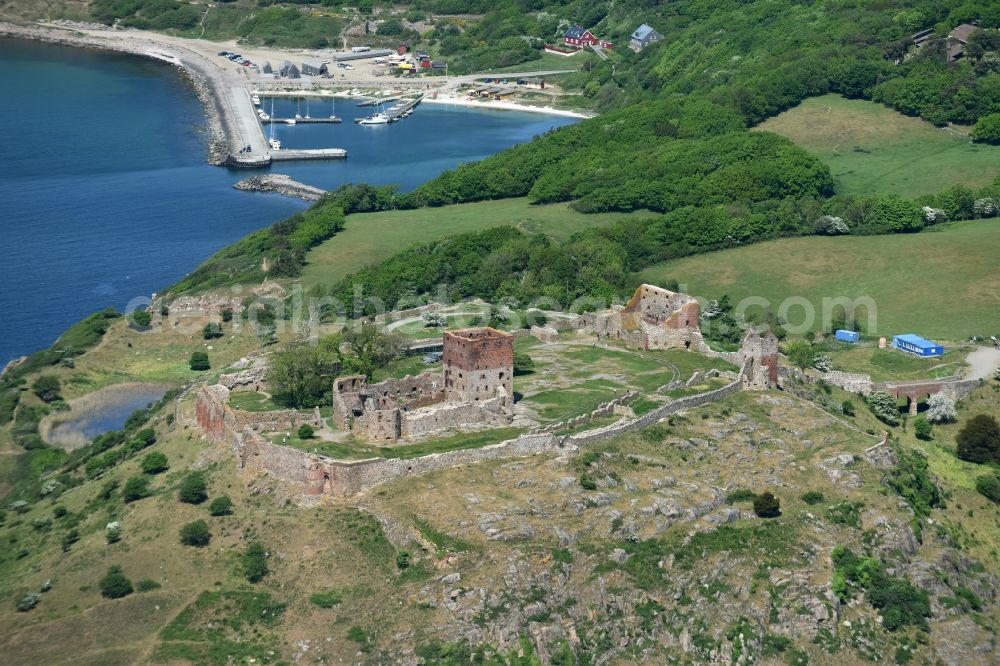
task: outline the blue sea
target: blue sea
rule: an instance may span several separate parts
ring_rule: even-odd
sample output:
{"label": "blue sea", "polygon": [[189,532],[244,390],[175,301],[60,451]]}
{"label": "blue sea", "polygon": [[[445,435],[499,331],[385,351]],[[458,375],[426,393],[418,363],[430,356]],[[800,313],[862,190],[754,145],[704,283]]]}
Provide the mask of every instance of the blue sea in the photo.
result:
{"label": "blue sea", "polygon": [[[5,86],[0,105],[0,127],[4,128],[0,185],[0,367],[6,360],[49,346],[67,326],[106,306],[122,308],[134,297],[148,295],[173,284],[219,248],[304,208],[306,203],[274,195],[233,191],[232,183],[252,173],[207,166],[203,112],[188,83],[173,67],[136,57],[13,40],[0,40],[0,78]],[[346,161],[279,164],[273,170],[328,190],[344,183],[396,184],[407,190],[460,163],[478,160],[573,120],[537,114],[423,105],[409,118],[389,126],[357,126],[352,119],[371,112],[345,100],[311,99],[308,112],[316,117],[334,112],[345,120],[339,125],[281,126],[275,132],[287,148],[342,147],[350,152]],[[305,100],[276,100],[275,116],[306,112]]]}

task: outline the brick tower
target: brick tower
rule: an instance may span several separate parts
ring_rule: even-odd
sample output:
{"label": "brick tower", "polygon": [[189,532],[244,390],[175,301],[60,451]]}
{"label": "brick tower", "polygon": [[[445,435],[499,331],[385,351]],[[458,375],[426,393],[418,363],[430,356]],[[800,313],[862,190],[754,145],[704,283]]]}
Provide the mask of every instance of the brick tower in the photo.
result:
{"label": "brick tower", "polygon": [[503,399],[504,406],[509,408],[513,403],[513,338],[511,334],[488,327],[463,329],[443,334],[443,356],[445,399],[452,402],[471,402],[498,397]]}

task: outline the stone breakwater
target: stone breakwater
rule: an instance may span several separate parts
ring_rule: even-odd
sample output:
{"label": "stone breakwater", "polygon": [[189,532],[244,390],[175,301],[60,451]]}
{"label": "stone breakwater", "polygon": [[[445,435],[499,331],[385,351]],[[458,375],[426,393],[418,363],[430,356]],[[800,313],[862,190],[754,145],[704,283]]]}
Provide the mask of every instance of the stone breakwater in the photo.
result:
{"label": "stone breakwater", "polygon": [[319,200],[327,191],[293,180],[290,176],[282,174],[267,174],[269,175],[254,176],[237,182],[232,186],[237,190],[253,192],[269,192],[297,198],[312,202]]}
{"label": "stone breakwater", "polygon": [[[141,32],[115,30],[102,25],[61,21],[51,24],[17,24],[0,21],[0,37],[27,39],[61,45],[137,55],[173,65],[181,71],[191,86],[204,109],[206,117],[207,161],[213,165],[225,165],[230,153],[228,136],[223,121],[225,116],[220,107],[218,89],[221,84],[219,71],[213,71],[213,65],[197,54],[177,46],[143,41]],[[100,31],[99,35],[85,33],[81,30]]]}

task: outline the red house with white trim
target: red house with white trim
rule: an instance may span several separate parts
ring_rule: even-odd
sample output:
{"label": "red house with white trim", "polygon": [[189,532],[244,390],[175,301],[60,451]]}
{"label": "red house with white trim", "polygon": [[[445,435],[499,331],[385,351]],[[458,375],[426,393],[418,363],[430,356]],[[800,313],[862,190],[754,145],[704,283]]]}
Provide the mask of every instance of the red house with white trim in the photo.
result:
{"label": "red house with white trim", "polygon": [[588,48],[592,46],[596,46],[610,50],[613,46],[612,42],[602,40],[593,35],[590,30],[586,30],[579,26],[573,26],[568,29],[564,35],[564,43],[568,46],[580,49]]}

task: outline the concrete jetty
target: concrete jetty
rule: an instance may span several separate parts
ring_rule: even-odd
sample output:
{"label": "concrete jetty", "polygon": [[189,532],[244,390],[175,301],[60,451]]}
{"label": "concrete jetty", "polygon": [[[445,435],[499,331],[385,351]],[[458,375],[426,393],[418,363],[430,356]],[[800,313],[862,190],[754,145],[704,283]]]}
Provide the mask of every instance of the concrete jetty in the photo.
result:
{"label": "concrete jetty", "polygon": [[347,150],[338,148],[324,148],[322,149],[283,149],[270,151],[269,155],[272,162],[282,161],[311,160],[343,159],[347,157]]}

